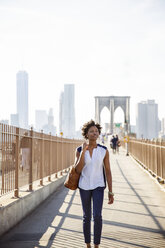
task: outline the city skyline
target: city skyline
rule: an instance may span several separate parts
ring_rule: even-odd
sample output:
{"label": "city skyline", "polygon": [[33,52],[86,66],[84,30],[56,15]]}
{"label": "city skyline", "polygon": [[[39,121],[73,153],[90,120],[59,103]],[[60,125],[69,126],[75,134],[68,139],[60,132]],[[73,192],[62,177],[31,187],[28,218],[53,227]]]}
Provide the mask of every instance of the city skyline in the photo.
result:
{"label": "city skyline", "polygon": [[[24,92],[25,88],[29,89],[28,88],[28,73],[25,71],[18,71],[16,74],[16,84],[17,92],[16,96],[17,96],[16,102],[17,112],[16,114],[10,114],[10,120],[8,119],[2,119],[3,121],[1,122],[10,122],[10,124],[18,126],[23,127],[23,125],[19,123],[19,114],[18,114],[20,106],[27,105],[27,106],[25,106],[27,111],[22,111],[23,110],[21,107],[21,111],[24,112],[24,115],[26,115],[28,111],[28,91],[28,89],[26,94],[25,93],[22,95],[26,95],[27,99],[25,99],[22,105],[21,100],[24,97],[20,97],[23,89]],[[65,127],[65,123],[64,117],[67,113],[64,114],[64,112],[61,107],[62,107],[64,99],[64,93],[68,95],[69,91],[68,91],[71,86],[75,87],[75,85],[73,84],[64,84],[63,86],[64,90],[60,92],[59,101],[59,107],[58,111],[59,115],[59,121],[58,119],[59,127],[57,131],[56,129],[56,134],[60,134],[61,133],[63,128],[61,129],[60,130],[60,125]],[[121,107],[120,106],[115,110],[114,114],[119,111],[120,112],[122,116],[118,116],[121,115],[118,112],[118,115],[114,120],[114,123],[120,123],[124,125],[124,113]],[[102,113],[105,111],[108,115],[108,117],[110,113],[106,106],[102,109],[100,116],[100,121],[102,125],[104,131],[104,126],[107,122],[105,120],[105,113]],[[39,110],[35,110],[35,122],[28,126],[32,126],[35,128],[39,131],[43,129],[42,127],[38,128],[36,123],[36,113],[42,112],[46,113],[45,109],[37,109]],[[136,109],[139,104],[150,102],[154,102],[157,106],[157,115],[158,113],[158,105],[159,104],[155,103],[155,99],[144,99],[140,102],[136,103]],[[74,102],[75,94],[71,92],[72,93],[70,97],[72,96]],[[74,129],[75,131],[79,131],[81,127],[82,126],[78,127],[80,128]],[[160,119],[158,117],[159,122],[163,121],[164,118]],[[137,114],[136,117],[136,121],[135,125],[137,128]],[[50,107],[49,110],[53,111],[53,108]],[[19,90],[20,83],[22,85]],[[62,110],[63,114],[59,114]],[[54,119],[54,115],[52,115],[53,120]],[[45,125],[47,125],[47,121],[46,120]],[[69,96],[67,96],[67,99],[69,99]],[[91,118],[95,120],[95,117]],[[22,119],[22,124],[23,122],[23,117]],[[27,104],[26,101],[26,100],[27,100]],[[76,119],[75,122],[76,124]],[[25,129],[25,124],[24,127]],[[53,132],[55,135],[54,131]]]}
{"label": "city skyline", "polygon": [[165,117],[164,107],[165,103],[164,96],[164,89],[165,73],[164,69],[165,53],[165,18],[164,14],[165,6],[165,2],[160,0],[144,1],[131,0],[121,1],[92,0],[80,2],[72,0],[68,1],[64,0],[59,1],[45,0],[35,2],[31,0],[27,1],[0,1],[0,31],[1,35],[0,44],[0,66],[1,70],[0,77],[0,83],[3,93],[0,99],[0,119],[10,119],[10,113],[16,113],[16,86],[15,84],[16,72],[20,70],[27,70],[29,77],[29,125],[35,124],[35,110],[54,108],[55,126],[59,126],[58,120],[59,114],[59,97],[63,89],[63,84],[75,84],[76,128],[78,130],[86,120],[94,118],[94,111],[95,107],[94,96],[110,96],[110,95],[121,96],[130,95],[130,112],[131,124],[136,124],[136,104],[144,100],[153,99],[159,106],[159,110],[158,115],[160,120]]}

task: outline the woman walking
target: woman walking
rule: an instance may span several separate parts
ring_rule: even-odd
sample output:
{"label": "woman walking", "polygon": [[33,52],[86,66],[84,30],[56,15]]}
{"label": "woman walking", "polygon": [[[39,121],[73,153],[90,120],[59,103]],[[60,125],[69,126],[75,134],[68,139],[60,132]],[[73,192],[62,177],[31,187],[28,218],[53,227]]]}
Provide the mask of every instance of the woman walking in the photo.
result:
{"label": "woman walking", "polygon": [[[91,202],[93,202],[93,209],[94,231],[94,247],[98,248],[101,240],[102,224],[102,210],[104,194],[104,190],[106,186],[106,180],[107,182],[109,191],[108,194],[108,204],[112,204],[114,200],[114,195],[112,191],[112,179],[110,167],[109,157],[109,153],[106,147],[101,145],[97,144],[97,139],[101,132],[101,125],[97,124],[92,120],[83,125],[82,132],[83,137],[87,140],[89,140],[88,145],[85,141],[81,147],[77,148],[76,153],[76,160],[75,164],[77,173],[81,173],[79,183],[79,188],[83,211],[83,230],[86,247],[89,248],[91,247],[91,213],[92,211],[91,206]],[[105,173],[103,172],[105,168]]]}

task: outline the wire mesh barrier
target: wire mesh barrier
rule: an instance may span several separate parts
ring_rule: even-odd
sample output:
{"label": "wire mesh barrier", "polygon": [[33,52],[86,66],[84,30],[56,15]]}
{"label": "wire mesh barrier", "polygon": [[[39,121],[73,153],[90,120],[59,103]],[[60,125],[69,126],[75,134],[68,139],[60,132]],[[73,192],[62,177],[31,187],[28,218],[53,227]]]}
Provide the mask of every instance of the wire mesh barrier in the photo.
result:
{"label": "wire mesh barrier", "polygon": [[47,178],[49,182],[53,176],[57,177],[58,173],[62,172],[74,163],[75,149],[83,142],[80,140],[70,139],[54,136],[50,134],[46,134],[33,131],[33,129],[29,130],[19,128],[0,123],[0,196],[13,191],[15,197],[19,197],[19,191],[21,187],[28,186],[28,190],[33,190],[33,183],[38,180],[40,181],[40,185],[43,185],[44,178]]}
{"label": "wire mesh barrier", "polygon": [[165,178],[165,141],[158,141],[144,140],[140,140],[132,138],[129,140],[128,147],[129,153],[137,160],[147,169],[155,176],[159,178],[164,180]]}

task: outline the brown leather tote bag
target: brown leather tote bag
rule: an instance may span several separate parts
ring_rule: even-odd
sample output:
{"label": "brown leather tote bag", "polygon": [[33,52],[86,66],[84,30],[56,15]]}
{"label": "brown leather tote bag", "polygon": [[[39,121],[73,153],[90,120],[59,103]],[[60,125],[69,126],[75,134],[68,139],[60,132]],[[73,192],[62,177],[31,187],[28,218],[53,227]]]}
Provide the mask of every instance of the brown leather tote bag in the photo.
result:
{"label": "brown leather tote bag", "polygon": [[76,190],[78,187],[79,180],[80,176],[81,175],[77,173],[74,166],[73,165],[70,169],[68,174],[64,183],[64,186],[72,190]]}

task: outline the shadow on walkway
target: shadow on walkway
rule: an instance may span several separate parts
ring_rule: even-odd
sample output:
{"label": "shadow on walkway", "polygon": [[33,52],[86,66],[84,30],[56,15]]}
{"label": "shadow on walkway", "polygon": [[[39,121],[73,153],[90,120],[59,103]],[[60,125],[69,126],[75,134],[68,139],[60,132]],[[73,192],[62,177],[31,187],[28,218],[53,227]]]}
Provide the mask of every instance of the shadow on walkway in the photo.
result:
{"label": "shadow on walkway", "polygon": [[[121,167],[118,160],[116,158],[116,163],[118,166],[122,175],[131,189],[137,197],[139,200],[140,204],[142,204],[146,210],[147,214],[148,212],[148,216],[150,216],[153,220],[157,226],[159,230],[157,230],[150,228],[149,230],[150,232],[154,232],[161,233],[165,238],[165,231],[162,227],[160,223],[157,219],[159,217],[154,216],[154,215],[150,209],[149,208],[148,204],[146,204],[140,195],[136,190],[135,188],[129,181],[124,173],[124,172]],[[148,231],[148,228],[143,228],[143,231]],[[165,220],[165,217],[163,217],[164,218]],[[136,229],[138,228],[137,226]],[[133,228],[132,226],[131,228]]]}
{"label": "shadow on walkway", "polygon": [[[30,214],[14,228],[3,236],[0,240],[0,246],[1,248],[36,247],[40,248],[43,247],[54,247],[53,244],[57,234],[61,229],[68,216],[74,223],[74,219],[78,216],[69,215],[69,211],[73,203],[75,197],[76,191],[69,193],[67,189],[62,186],[58,190],[58,191],[54,193],[43,203]],[[65,233],[61,240],[64,245],[66,238]],[[81,217],[78,218],[81,220]],[[60,247],[66,247],[62,246]]]}

